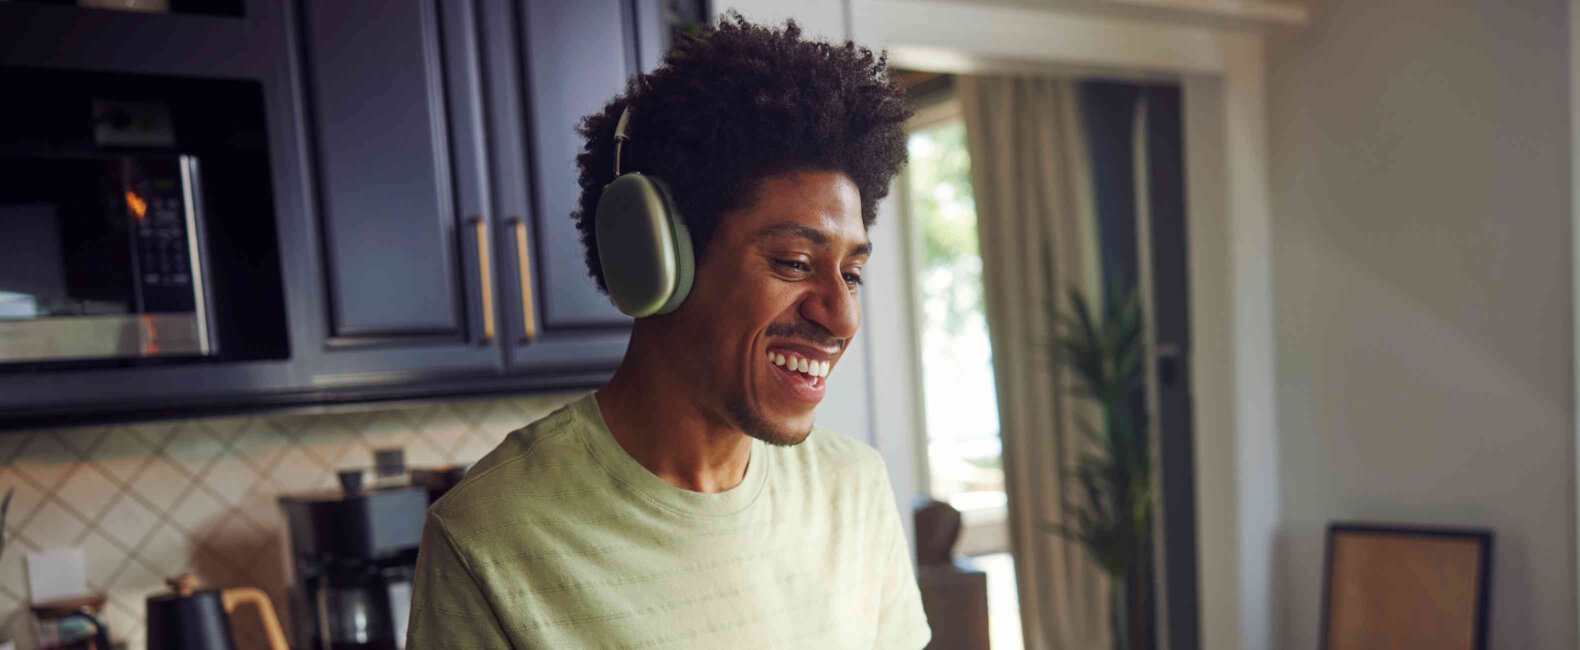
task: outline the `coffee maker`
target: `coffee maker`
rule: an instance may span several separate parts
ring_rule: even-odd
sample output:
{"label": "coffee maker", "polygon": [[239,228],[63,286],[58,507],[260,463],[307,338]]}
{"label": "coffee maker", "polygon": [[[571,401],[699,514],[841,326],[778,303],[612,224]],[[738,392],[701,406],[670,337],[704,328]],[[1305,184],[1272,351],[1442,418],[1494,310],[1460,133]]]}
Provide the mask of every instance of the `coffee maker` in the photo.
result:
{"label": "coffee maker", "polygon": [[294,575],[290,603],[293,624],[292,647],[319,650],[404,650],[406,626],[409,615],[413,571],[430,496],[427,487],[407,486],[361,490],[349,485],[343,491],[280,496],[279,500],[287,522]]}

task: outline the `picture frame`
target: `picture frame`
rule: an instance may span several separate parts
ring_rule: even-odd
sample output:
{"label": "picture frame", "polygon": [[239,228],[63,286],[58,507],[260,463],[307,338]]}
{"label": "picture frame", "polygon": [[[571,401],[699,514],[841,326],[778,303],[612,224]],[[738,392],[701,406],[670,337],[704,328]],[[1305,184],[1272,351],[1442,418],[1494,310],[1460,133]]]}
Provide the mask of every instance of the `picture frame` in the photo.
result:
{"label": "picture frame", "polygon": [[1391,525],[1335,522],[1329,525],[1326,537],[1320,650],[1356,650],[1386,647],[1395,650],[1487,650],[1494,534],[1489,529]]}

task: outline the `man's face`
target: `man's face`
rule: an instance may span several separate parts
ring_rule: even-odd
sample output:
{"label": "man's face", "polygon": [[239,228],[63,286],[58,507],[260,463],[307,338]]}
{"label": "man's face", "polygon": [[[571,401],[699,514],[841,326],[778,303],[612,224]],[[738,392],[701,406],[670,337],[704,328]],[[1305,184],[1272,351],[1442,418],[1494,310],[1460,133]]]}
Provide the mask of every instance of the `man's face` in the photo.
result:
{"label": "man's face", "polygon": [[722,218],[697,269],[692,292],[678,313],[690,342],[688,370],[695,373],[705,395],[698,396],[746,434],[780,446],[802,442],[811,430],[814,409],[826,392],[822,367],[836,373],[840,358],[858,329],[860,318],[857,290],[870,247],[862,220],[859,190],[850,178],[839,172],[805,171],[772,176],[761,183],[753,203]]}

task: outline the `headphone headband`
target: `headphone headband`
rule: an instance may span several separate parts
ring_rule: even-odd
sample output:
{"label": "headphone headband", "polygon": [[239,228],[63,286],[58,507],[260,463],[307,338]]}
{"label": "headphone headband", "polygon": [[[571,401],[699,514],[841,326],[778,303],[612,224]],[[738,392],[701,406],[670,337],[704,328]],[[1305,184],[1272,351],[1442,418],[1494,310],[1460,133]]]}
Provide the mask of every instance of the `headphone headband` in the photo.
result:
{"label": "headphone headband", "polygon": [[628,104],[624,109],[617,123],[614,136],[615,146],[614,175],[617,177],[621,175],[621,162],[622,146],[625,141],[629,139],[628,130],[629,119],[631,115],[632,111]]}

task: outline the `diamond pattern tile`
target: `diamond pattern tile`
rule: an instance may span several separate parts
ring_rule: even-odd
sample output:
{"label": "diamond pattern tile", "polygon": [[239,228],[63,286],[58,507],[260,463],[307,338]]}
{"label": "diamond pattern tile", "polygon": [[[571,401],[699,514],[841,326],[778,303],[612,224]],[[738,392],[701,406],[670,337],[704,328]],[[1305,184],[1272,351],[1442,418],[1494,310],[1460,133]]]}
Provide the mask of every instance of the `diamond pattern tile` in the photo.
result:
{"label": "diamond pattern tile", "polygon": [[139,560],[134,558],[129,560],[112,582],[109,589],[112,593],[121,594],[148,594],[165,590],[164,579],[152,571]]}
{"label": "diamond pattern tile", "polygon": [[142,504],[139,500],[128,494],[117,493],[118,500],[111,504],[100,517],[97,529],[108,537],[128,548],[136,548],[150,530],[160,523],[157,514]]}
{"label": "diamond pattern tile", "polygon": [[52,490],[62,482],[79,459],[76,453],[58,437],[46,435],[35,435],[13,460],[11,466],[19,473],[30,479],[46,490]]}
{"label": "diamond pattern tile", "polygon": [[79,545],[84,552],[87,582],[90,589],[101,592],[119,573],[129,555],[123,548],[98,531],[90,531]]}
{"label": "diamond pattern tile", "polygon": [[10,616],[0,615],[0,636],[10,639],[18,639],[31,638],[32,633],[32,626],[31,617],[27,616],[24,608],[19,606],[9,612]]}
{"label": "diamond pattern tile", "polygon": [[6,553],[0,554],[0,594],[4,594],[21,602],[27,602],[27,584],[25,570],[25,551],[32,550],[19,543],[16,548],[11,547],[12,539],[7,537]]}
{"label": "diamond pattern tile", "polygon": [[432,443],[424,436],[418,435],[412,437],[410,441],[405,447],[405,461],[410,467],[437,466],[447,464],[448,460],[447,454]]}
{"label": "diamond pattern tile", "polygon": [[13,457],[31,440],[31,436],[26,432],[18,432],[0,435],[0,466],[9,465]]}
{"label": "diamond pattern tile", "polygon": [[166,441],[163,451],[164,456],[174,462],[192,476],[198,476],[227,450],[220,442],[211,436],[200,426],[194,423],[182,428],[173,436]]}
{"label": "diamond pattern tile", "polygon": [[214,533],[223,520],[228,508],[204,489],[192,489],[169,513],[171,520],[193,539],[201,541],[206,539]]}
{"label": "diamond pattern tile", "polygon": [[450,459],[452,463],[465,464],[474,463],[494,447],[475,436],[468,436],[467,440],[460,446],[452,452]]}
{"label": "diamond pattern tile", "polygon": [[[0,590],[0,612],[9,612],[23,603],[23,600],[16,596],[14,596],[4,590]],[[1,615],[0,619],[4,619]]]}
{"label": "diamond pattern tile", "polygon": [[29,520],[34,512],[43,502],[47,495],[8,467],[0,466],[0,493],[0,498],[3,498],[3,488],[14,489],[7,520],[8,531],[17,530]]}
{"label": "diamond pattern tile", "polygon": [[108,435],[111,429],[106,427],[82,427],[65,430],[58,437],[80,455],[86,455],[102,440]]}
{"label": "diamond pattern tile", "polygon": [[105,438],[88,454],[88,458],[99,468],[114,479],[123,483],[128,482],[138,474],[147,463],[155,447],[127,429],[120,429]]}
{"label": "diamond pattern tile", "polygon": [[233,456],[228,456],[215,461],[199,480],[228,506],[235,506],[241,503],[242,498],[258,480],[259,474],[242,460]]}
{"label": "diamond pattern tile", "polygon": [[119,488],[106,475],[91,464],[84,463],[77,466],[65,482],[56,489],[56,497],[73,505],[74,509],[91,520],[96,520],[104,510],[119,494]]}
{"label": "diamond pattern tile", "polygon": [[474,461],[492,449],[505,434],[580,396],[580,392],[547,395],[440,401],[347,413],[275,415],[271,414],[140,423],[0,434],[0,491],[15,486],[5,554],[0,555],[0,638],[18,637],[29,624],[24,563],[25,552],[80,546],[86,554],[90,584],[109,595],[108,613],[113,633],[130,650],[144,650],[144,597],[165,590],[163,578],[193,571],[205,587],[256,586],[274,595],[277,609],[285,614],[288,552],[276,498],[283,493],[336,488],[335,469],[371,466],[374,446],[397,446],[406,449],[408,466]]}
{"label": "diamond pattern tile", "polygon": [[[25,538],[31,541],[40,549],[71,548],[88,528],[88,522],[76,513],[72,512],[59,501],[53,498],[44,502],[35,513],[34,517],[19,531],[14,534],[19,538]],[[7,536],[8,546],[11,537]]]}
{"label": "diamond pattern tile", "polygon": [[333,424],[332,420],[320,419],[314,421],[315,425],[321,423],[327,425],[324,429],[304,431],[297,439],[296,447],[308,453],[318,460],[320,466],[333,468],[343,454],[361,445],[354,443],[354,434]]}
{"label": "diamond pattern tile", "polygon": [[272,485],[259,483],[270,490],[264,491],[255,490],[247,495],[235,512],[240,516],[246,517],[252,523],[271,537],[283,533],[285,524],[282,513],[276,500],[279,492],[274,490]]}
{"label": "diamond pattern tile", "polygon": [[138,553],[138,557],[153,571],[164,576],[175,576],[191,569],[194,542],[183,532],[171,524],[159,524]]}
{"label": "diamond pattern tile", "polygon": [[267,472],[291,443],[291,439],[284,435],[278,430],[261,421],[255,421],[230,442],[234,455],[260,472]]}
{"label": "diamond pattern tile", "polygon": [[152,447],[159,447],[185,425],[187,421],[177,420],[139,423],[127,427],[132,433]]}
{"label": "diamond pattern tile", "polygon": [[194,549],[192,556],[192,565],[194,572],[201,576],[203,585],[220,588],[244,584],[234,564],[227,558],[223,557],[207,547],[199,547]]}
{"label": "diamond pattern tile", "polygon": [[473,431],[474,435],[478,435],[483,441],[490,441],[496,445],[510,432],[526,424],[521,412],[510,407],[501,400],[492,400],[478,404],[484,407],[483,416]]}
{"label": "diamond pattern tile", "polygon": [[206,431],[212,437],[221,441],[229,441],[256,426],[258,418],[248,415],[236,416],[206,418],[195,423]]}
{"label": "diamond pattern tile", "polygon": [[389,412],[374,416],[360,434],[361,441],[368,450],[384,448],[403,448],[412,440],[414,424],[401,412]]}
{"label": "diamond pattern tile", "polygon": [[444,451],[449,452],[467,437],[474,424],[463,419],[457,411],[447,405],[440,404],[434,406],[424,414],[419,427],[420,432],[431,441],[439,442],[447,441],[451,444]]}
{"label": "diamond pattern tile", "polygon": [[283,488],[282,492],[298,492],[312,489],[320,484],[328,473],[323,460],[297,447],[291,447],[283,454],[270,475],[271,480]]}
{"label": "diamond pattern tile", "polygon": [[155,456],[135,477],[128,481],[131,491],[144,499],[153,507],[167,509],[174,505],[179,497],[191,487],[191,479],[168,460]]}
{"label": "diamond pattern tile", "polygon": [[227,516],[219,523],[215,532],[204,544],[208,549],[230,562],[233,567],[242,567],[252,562],[265,541],[259,528],[250,523],[243,517]]}

